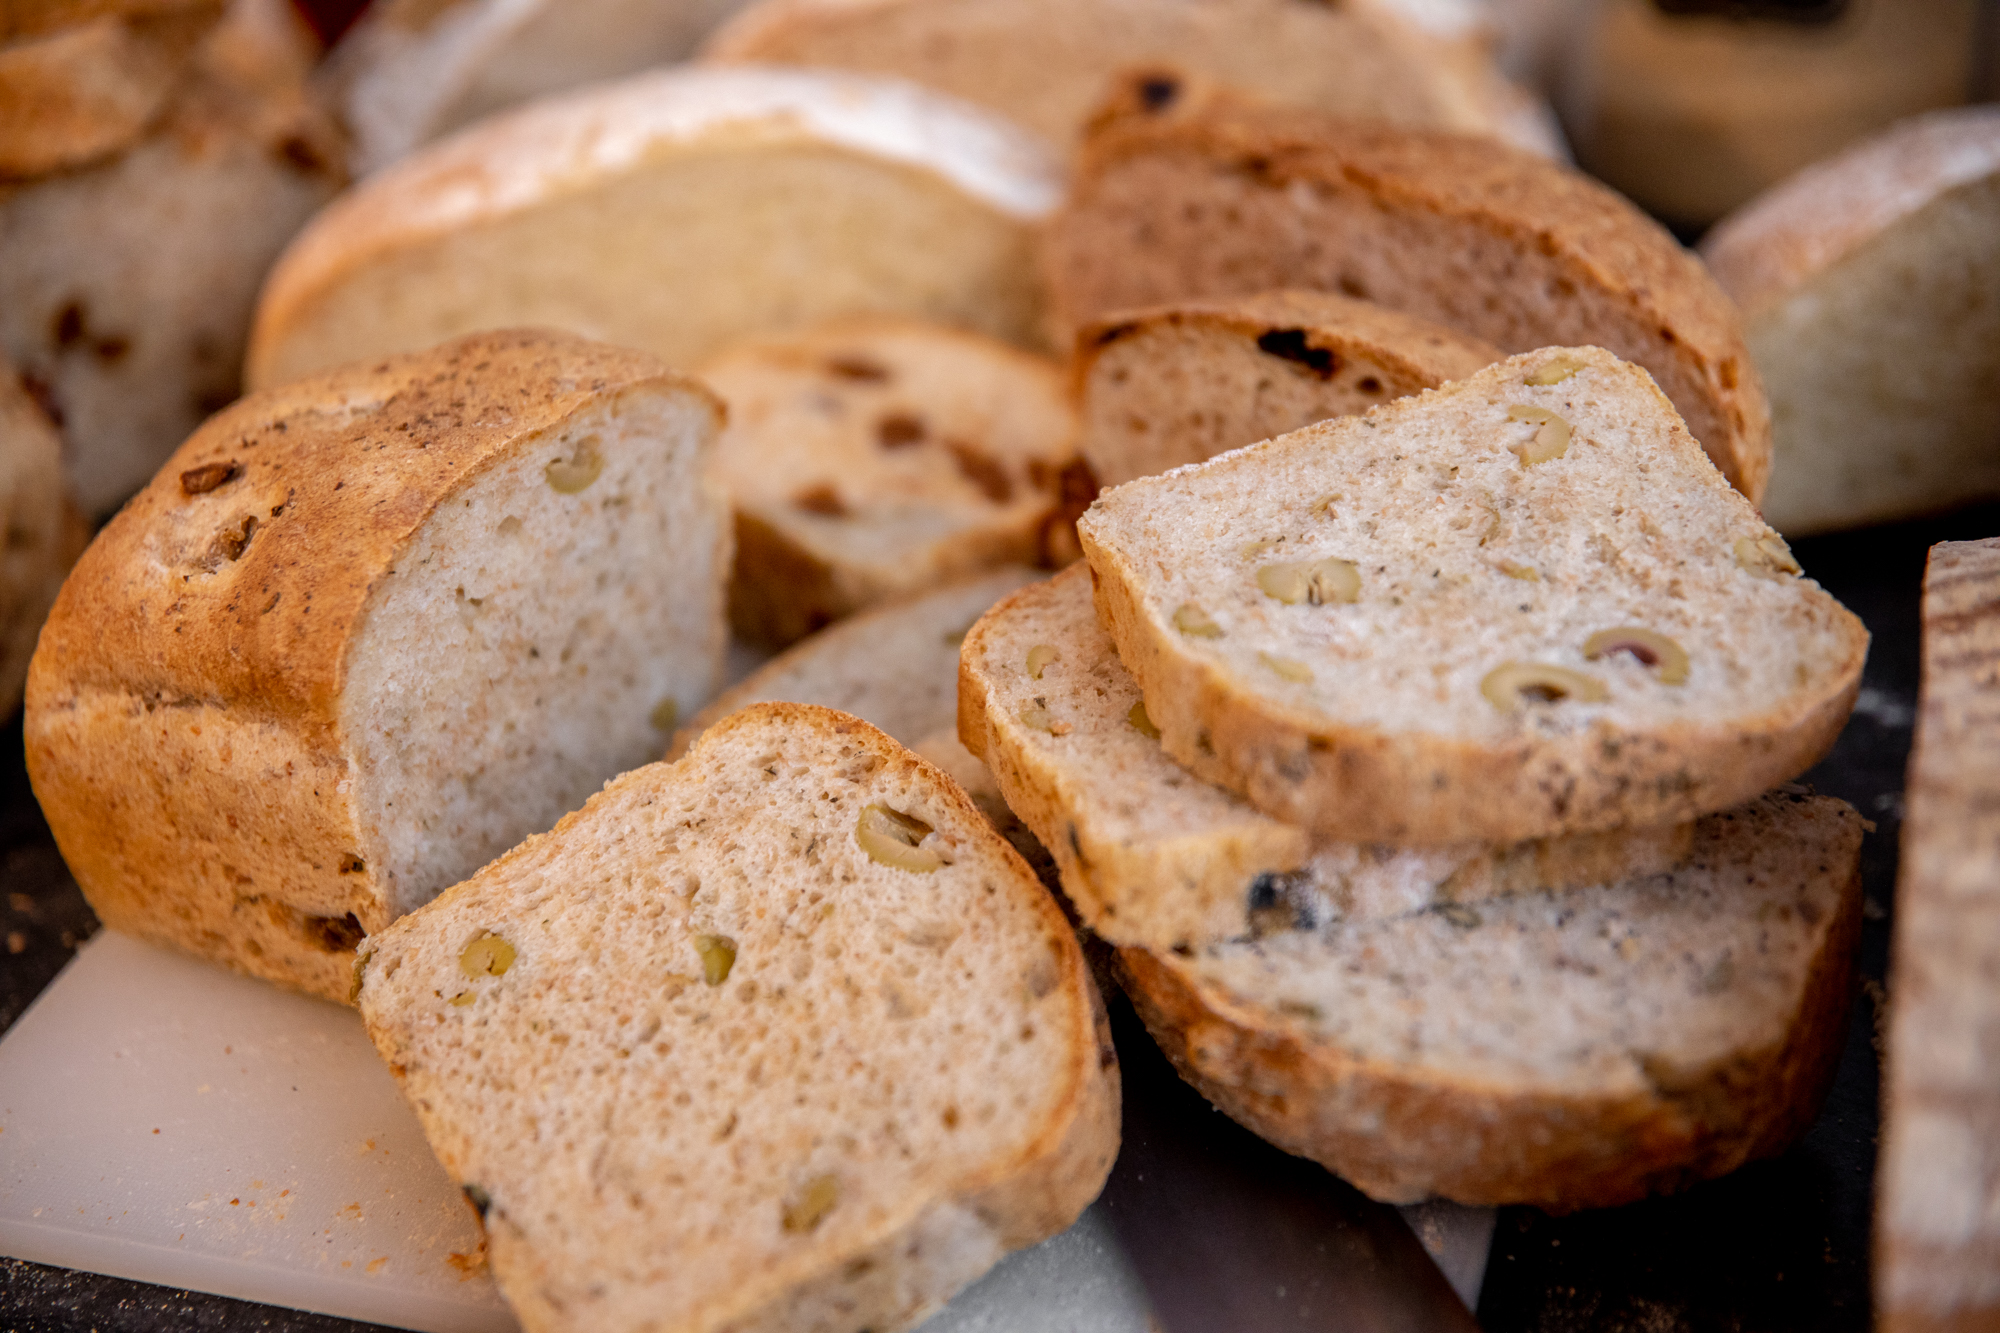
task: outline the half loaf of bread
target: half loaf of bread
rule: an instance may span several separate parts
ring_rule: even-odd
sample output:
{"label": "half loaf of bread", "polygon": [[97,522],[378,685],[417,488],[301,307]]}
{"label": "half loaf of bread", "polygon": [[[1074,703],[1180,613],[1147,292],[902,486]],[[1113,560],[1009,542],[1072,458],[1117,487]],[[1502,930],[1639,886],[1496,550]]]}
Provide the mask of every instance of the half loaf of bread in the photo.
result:
{"label": "half loaf of bread", "polygon": [[1068,200],[1050,225],[1043,251],[1055,325],[1062,336],[1113,311],[1187,298],[1239,295],[1285,286],[1335,291],[1411,313],[1517,353],[1551,345],[1598,344],[1648,369],[1724,476],[1754,502],[1761,496],[1769,466],[1770,437],[1767,405],[1734,308],[1697,259],[1625,199],[1567,168],[1480,138],[1356,122],[1190,94],[1158,109],[1113,116],[1085,143]]}
{"label": "half loaf of bread", "polygon": [[1079,523],[1102,618],[1174,760],[1276,817],[1352,841],[1501,843],[1617,827],[1668,824],[1738,804],[1805,770],[1831,746],[1852,707],[1868,640],[1861,623],[1809,579],[1743,496],[1723,483],[1646,373],[1598,348],[1547,349],[1509,359],[1446,387],[1107,491]]}
{"label": "half loaf of bread", "polygon": [[[0,719],[10,718],[20,704],[38,634],[68,572],[89,541],[91,531],[71,500],[63,472],[61,442],[53,427],[22,387],[11,366],[0,356],[0,524],[6,540],[0,550]],[[955,719],[955,707],[943,721]]]}
{"label": "half loaf of bread", "polygon": [[1282,290],[1229,299],[1183,302],[1109,314],[1079,331],[1072,365],[1080,428],[1079,448],[1101,486],[1163,472],[1335,416],[1357,414],[1386,401],[1461,378],[1503,357],[1499,348],[1403,313],[1331,293]]}
{"label": "half loaf of bread", "polygon": [[31,667],[25,728],[28,771],[55,838],[85,895],[106,925],[319,995],[345,997],[354,945],[580,804],[609,777],[658,755],[673,709],[705,700],[719,676],[729,538],[724,501],[703,476],[721,408],[707,391],[642,354],[548,333],[509,331],[354,367],[248,398],[212,419],[102,532],[61,591]]}
{"label": "half loaf of bread", "polygon": [[744,336],[801,328],[843,314],[904,313],[1032,342],[1040,313],[1030,236],[1060,187],[1051,155],[1031,136],[970,105],[902,83],[808,70],[671,68],[537,102],[470,127],[371,176],[319,215],[279,261],[260,300],[246,374],[252,385],[272,385],[350,359],[421,347],[481,328],[541,323],[652,351],[685,368]]}
{"label": "half loaf of bread", "polygon": [[1076,939],[1047,892],[948,779],[869,725],[832,709],[761,703],[712,727],[682,760],[626,774],[561,823],[367,943],[356,975],[362,1014],[444,1166],[483,1214],[495,1277],[528,1331],[889,1330],[911,1326],[1003,1255],[1066,1228],[1100,1189],[1117,1150],[1119,1083],[1107,1025]]}

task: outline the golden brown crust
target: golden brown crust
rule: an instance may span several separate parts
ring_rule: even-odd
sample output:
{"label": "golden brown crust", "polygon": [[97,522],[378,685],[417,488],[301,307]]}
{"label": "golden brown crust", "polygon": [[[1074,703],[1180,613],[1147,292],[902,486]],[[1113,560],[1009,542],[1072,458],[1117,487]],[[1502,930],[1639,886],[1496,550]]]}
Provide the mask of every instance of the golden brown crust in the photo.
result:
{"label": "golden brown crust", "polygon": [[608,393],[666,383],[714,399],[649,356],[540,330],[477,335],[422,354],[381,359],[247,398],[208,421],[104,529],[61,590],[30,668],[25,736],[29,774],[57,842],[84,892],[108,924],[331,999],[347,997],[347,955],[362,933],[388,924],[387,900],[360,848],[339,709],[351,649],[373,589],[441,503],[485,468]]}
{"label": "golden brown crust", "polygon": [[[1283,284],[1329,288],[1382,301],[1517,352],[1545,345],[1597,343],[1650,370],[1725,476],[1754,502],[1762,495],[1771,455],[1768,409],[1733,306],[1699,262],[1631,204],[1572,170],[1489,140],[1331,119],[1300,110],[1254,107],[1212,96],[1188,98],[1165,114],[1112,116],[1083,146],[1070,199],[1048,228],[1042,257],[1056,326],[1065,332],[1110,309],[1187,296],[1225,295]],[[1384,227],[1395,231],[1394,258],[1372,252]],[[1280,200],[1271,217],[1252,216]]]}

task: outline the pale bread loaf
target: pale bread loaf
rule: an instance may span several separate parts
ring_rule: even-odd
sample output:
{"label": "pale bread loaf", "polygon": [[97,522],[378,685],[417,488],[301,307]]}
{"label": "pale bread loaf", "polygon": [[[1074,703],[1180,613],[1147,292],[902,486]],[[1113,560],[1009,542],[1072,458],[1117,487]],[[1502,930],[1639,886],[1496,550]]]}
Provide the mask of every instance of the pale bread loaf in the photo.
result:
{"label": "pale bread loaf", "polygon": [[1084,145],[1070,196],[1050,225],[1042,253],[1055,327],[1062,336],[1110,311],[1187,298],[1239,295],[1284,286],[1330,290],[1395,308],[1519,353],[1547,345],[1599,344],[1650,371],[1724,475],[1755,502],[1769,468],[1769,414],[1735,309],[1697,259],[1627,201],[1575,172],[1520,151],[1475,138],[1362,123],[1190,94],[1160,111],[1115,115]]}
{"label": "pale bread loaf", "polygon": [[1534,100],[1505,80],[1476,42],[1440,40],[1379,0],[1347,0],[1337,5],[1301,4],[1294,0],[1223,0],[1198,5],[1172,0],[1101,0],[1075,5],[1057,0],[761,0],[734,18],[704,45],[704,60],[832,67],[907,78],[995,110],[1070,151],[1115,73],[1135,66],[1175,69],[1278,104],[1307,106],[1336,115],[1506,137],[1533,151],[1557,156],[1563,151],[1550,117],[1534,114]]}
{"label": "pale bread loaf", "polygon": [[2000,716],[2000,539],[1932,546],[1923,597],[1923,669],[1918,726],[1909,770],[1896,905],[1876,1227],[1875,1299],[1881,1327],[1891,1333],[1971,1333],[2000,1326],[2000,1016]]}
{"label": "pale bread loaf", "polygon": [[1106,492],[1078,524],[1106,628],[1136,679],[1169,756],[1274,816],[1356,842],[1498,842],[1677,821],[1738,804],[1810,767],[1833,744],[1851,709],[1868,643],[1862,623],[1807,578],[1746,500],[1722,481],[1646,373],[1598,348],[1548,349],[1503,361],[1454,384]]}
{"label": "pale bread loaf", "polygon": [[721,409],[711,394],[645,355],[543,332],[504,332],[366,364],[248,398],[212,419],[108,525],[62,589],[31,666],[25,732],[28,771],[58,847],[105,924],[315,994],[344,997],[353,945],[580,804],[610,776],[655,757],[666,736],[647,720],[707,698],[719,675],[729,535],[723,498],[703,478]]}
{"label": "pale bread loaf", "polygon": [[[1066,1228],[1101,1187],[1117,1149],[1119,1088],[1108,1028],[1073,933],[1033,875],[944,776],[858,718],[805,705],[757,704],[718,724],[676,765],[655,764],[619,778],[578,812],[367,943],[357,976],[362,1014],[445,1168],[483,1211],[494,1273],[526,1330],[892,1330],[912,1325],[1002,1255]],[[926,871],[889,864],[859,844],[859,822],[883,807],[930,826],[918,847],[896,845],[914,868],[932,852],[952,858]]]}
{"label": "pale bread loaf", "polygon": [[914,750],[930,735],[956,726],[959,644],[976,620],[998,600],[1038,576],[1030,569],[1011,566],[956,582],[926,593],[865,611],[801,641],[713,699],[676,731],[665,757],[676,760],[710,725],[752,703],[778,701],[820,705],[858,716]]}
{"label": "pale bread loaf", "polygon": [[1701,821],[1689,865],[1672,873],[1578,893],[1524,895],[1176,954],[1120,950],[1125,985],[1152,1033],[1184,1075],[1217,1105],[1283,1149],[1316,1160],[1378,1199],[1404,1203],[1436,1195],[1471,1204],[1530,1204],[1552,1211],[1619,1204],[1716,1176],[1789,1147],[1815,1119],[1843,1047],[1860,923],[1860,817],[1843,803],[1791,790]]}
{"label": "pale bread loaf", "polygon": [[90,531],[69,496],[63,473],[60,441],[52,425],[23,390],[11,366],[0,357],[0,530],[5,532],[4,547],[0,547],[0,719],[10,718],[19,706],[39,631],[68,571],[89,541]]}
{"label": "pale bread loaf", "polygon": [[729,404],[729,424],[716,452],[715,473],[736,508],[737,553],[731,588],[731,619],[739,637],[781,647],[860,609],[1004,563],[1062,564],[1077,556],[1073,522],[1097,490],[1077,457],[1075,415],[1055,364],[983,336],[917,321],[877,317],[736,344],[696,370]]}
{"label": "pale bread loaf", "polygon": [[1080,428],[1079,448],[1100,484],[1108,487],[1207,458],[1332,417],[1360,413],[1383,402],[1457,379],[1502,358],[1499,348],[1412,316],[1331,293],[1281,290],[1232,299],[1184,302],[1113,313],[1079,330],[1072,366]]}
{"label": "pale bread loaf", "polygon": [[1014,595],[986,615],[965,638],[960,675],[960,735],[992,770],[1008,805],[1054,856],[1068,897],[1086,924],[1111,943],[1169,952],[1311,923],[1366,920],[1537,889],[1605,884],[1670,868],[1687,857],[1693,826],[1628,829],[1498,847],[1480,844],[1402,849],[1337,840],[1264,816],[1235,795],[1199,780],[1168,758],[1153,735],[1137,687],[1094,615],[1087,568],[1078,567]]}
{"label": "pale bread loaf", "polygon": [[1980,107],[1908,121],[1784,182],[1725,219],[1703,242],[1702,251],[1721,285],[1743,309],[1747,340],[1772,402],[1773,478],[1762,507],[1769,522],[1791,535],[1904,518],[2000,494],[2000,139],[2000,108]]}
{"label": "pale bread loaf", "polygon": [[318,216],[280,260],[261,297],[245,375],[254,386],[277,383],[352,358],[412,349],[483,327],[544,323],[652,351],[687,367],[745,336],[799,329],[839,315],[901,312],[1021,341],[1034,338],[1040,305],[1030,257],[1034,224],[1053,206],[1060,185],[1051,156],[1033,137],[969,105],[898,82],[802,70],[671,68],[541,101],[466,128],[370,177]]}

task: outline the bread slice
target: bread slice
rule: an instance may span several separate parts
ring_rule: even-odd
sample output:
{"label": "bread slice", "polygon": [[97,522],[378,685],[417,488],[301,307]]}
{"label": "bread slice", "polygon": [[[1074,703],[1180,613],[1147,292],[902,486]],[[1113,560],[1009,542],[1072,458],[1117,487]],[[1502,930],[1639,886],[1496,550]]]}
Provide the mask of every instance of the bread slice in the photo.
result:
{"label": "bread slice", "polygon": [[[1066,1228],[1101,1188],[1117,1150],[1119,1087],[1109,1032],[1075,937],[1047,893],[948,779],[872,727],[848,715],[804,705],[757,704],[716,725],[675,765],[654,764],[616,780],[581,810],[366,944],[357,976],[362,1014],[446,1170],[483,1212],[494,1274],[526,1330],[886,1330],[911,1326],[1002,1255]],[[922,839],[916,846],[872,829],[878,821]]]}
{"label": "bread slice", "polygon": [[1380,403],[1463,377],[1505,355],[1492,345],[1396,311],[1331,293],[1280,290],[1231,299],[1182,302],[1110,314],[1079,331],[1072,367],[1080,420],[1080,450],[1100,483],[1107,486],[1185,465],[1331,417],[1360,413]]}
{"label": "bread slice", "polygon": [[480,328],[540,322],[655,352],[676,366],[691,366],[743,336],[798,329],[844,314],[902,312],[1022,342],[1035,338],[1040,298],[1032,268],[1031,232],[1060,189],[1053,160],[1035,139],[980,110],[908,85],[819,71],[671,68],[536,103],[475,125],[372,176],[318,216],[280,260],[261,298],[246,373],[252,385],[271,385],[353,358],[412,349]]}
{"label": "bread slice", "polygon": [[1598,344],[1649,370],[1723,474],[1755,503],[1769,467],[1769,414],[1735,309],[1699,262],[1631,204],[1585,177],[1533,155],[1472,137],[1360,123],[1191,95],[1149,114],[1142,107],[1112,118],[1084,146],[1067,203],[1051,222],[1043,252],[1054,324],[1064,333],[1115,310],[1189,298],[1239,295],[1282,286],[1335,290],[1448,326],[1516,353],[1550,345]]}
{"label": "bread slice", "polygon": [[1178,0],[1104,0],[1084,5],[1038,0],[760,0],[725,25],[704,47],[705,60],[833,67],[905,78],[991,108],[1070,150],[1117,72],[1134,66],[1175,68],[1278,104],[1307,106],[1337,115],[1511,137],[1534,152],[1561,153],[1545,122],[1522,110],[1529,97],[1508,83],[1476,44],[1444,42],[1405,19],[1393,4],[1354,0],[1335,5],[1302,5],[1290,0],[1232,0],[1194,5]]}
{"label": "bread slice", "polygon": [[9,719],[20,705],[31,658],[41,626],[69,570],[90,540],[90,530],[71,501],[62,468],[61,443],[53,427],[23,389],[12,368],[0,357],[0,520],[7,538],[0,552],[0,720]]}
{"label": "bread slice", "polygon": [[725,505],[703,474],[722,409],[710,393],[643,354],[541,331],[480,335],[415,356],[387,358],[247,398],[211,420],[101,533],[62,590],[31,665],[25,731],[28,771],[52,832],[80,887],[106,925],[313,993],[344,998],[354,945],[580,804],[609,777],[657,756],[676,706],[697,705],[716,687],[724,641],[723,594],[729,552]]}
{"label": "bread slice", "polygon": [[1725,219],[1702,244],[1716,278],[1743,309],[1748,342],[1771,398],[1774,474],[1763,508],[1769,522],[1792,535],[1898,519],[2000,494],[2000,301],[1991,298],[2000,288],[2000,109],[1985,106],[1912,119],[1792,178]]}
{"label": "bread slice", "polygon": [[1598,348],[1548,349],[1504,361],[1448,386],[1107,492],[1079,522],[1101,616],[1174,760],[1279,818],[1348,840],[1408,843],[1507,842],[1618,827],[1666,824],[1735,805],[1805,770],[1830,748],[1851,709],[1868,643],[1862,623],[1800,572],[1783,543],[1711,467],[1646,373]]}
{"label": "bread slice", "polygon": [[1860,920],[1859,815],[1842,803],[1792,790],[1701,821],[1689,865],[1668,874],[1574,894],[1534,894],[1210,947],[1187,956],[1123,948],[1119,961],[1136,1008],[1177,1068],[1219,1107],[1280,1147],[1319,1162],[1377,1199],[1405,1203],[1436,1195],[1469,1204],[1531,1204],[1553,1212],[1619,1204],[1715,1176],[1790,1146],[1814,1120],[1843,1046]]}
{"label": "bread slice", "polygon": [[1923,598],[1923,674],[1918,727],[1910,766],[1897,895],[1881,1165],[1877,1188],[1875,1297],[1882,1328],[1896,1333],[1991,1329],[2000,1323],[2000,1171],[2000,852],[1996,852],[1996,823],[2000,823],[2000,712],[1996,712],[2000,647],[2000,539],[1932,546]]}
{"label": "bread slice", "polygon": [[[288,239],[343,182],[342,149],[336,128],[306,100],[303,81],[310,38],[283,0],[238,0],[180,67],[171,95],[146,117],[144,131],[101,159],[11,182],[0,194],[0,353],[12,360],[66,440],[70,481],[86,513],[105,514],[141,486],[202,420],[235,397],[258,284]],[[115,70],[104,77],[129,93],[142,90]]]}
{"label": "bread slice", "polygon": [[427,142],[476,119],[529,99],[685,59],[705,32],[737,6],[738,0],[497,0],[385,0],[367,7],[329,55],[320,80],[353,138],[357,172],[375,171]]}
{"label": "bread slice", "polygon": [[1077,557],[1073,523],[1097,489],[1076,455],[1074,412],[1055,364],[984,337],[917,321],[881,318],[832,324],[734,346],[700,366],[697,373],[729,403],[729,425],[716,455],[716,474],[736,505],[738,550],[731,591],[731,618],[737,634],[753,642],[781,647],[857,610],[1003,563],[1061,564]]}
{"label": "bread slice", "polygon": [[711,725],[749,704],[768,701],[805,703],[834,708],[861,718],[914,749],[925,737],[956,726],[959,644],[975,621],[999,599],[1039,576],[1029,569],[1011,565],[857,615],[794,645],[712,700],[675,732],[665,758],[675,760]]}
{"label": "bread slice", "polygon": [[983,617],[966,637],[960,665],[960,735],[993,771],[1007,804],[1053,854],[1066,892],[1082,919],[1109,942],[1169,952],[1314,923],[1367,920],[1529,890],[1606,884],[1671,868],[1686,859],[1693,825],[1619,830],[1496,847],[1480,843],[1402,849],[1337,840],[1261,814],[1237,796],[1196,779],[1164,754],[1138,691],[1093,612],[1087,567],[1077,567],[1012,596]]}

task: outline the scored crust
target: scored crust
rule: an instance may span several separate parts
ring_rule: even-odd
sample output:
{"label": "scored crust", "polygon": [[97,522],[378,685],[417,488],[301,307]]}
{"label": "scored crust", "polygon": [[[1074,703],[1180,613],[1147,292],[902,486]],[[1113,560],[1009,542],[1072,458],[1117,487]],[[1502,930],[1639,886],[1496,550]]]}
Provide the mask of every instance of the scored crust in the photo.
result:
{"label": "scored crust", "polygon": [[[1119,1089],[1107,1024],[1075,936],[1028,868],[945,775],[857,718],[814,706],[762,703],[724,719],[675,765],[653,764],[617,779],[584,807],[369,942],[357,971],[363,1017],[450,1176],[478,1194],[501,1287],[528,1329],[776,1330],[809,1327],[907,1327],[1000,1256],[1066,1228],[1102,1185],[1117,1150]],[[920,874],[862,852],[855,818],[872,803],[924,820],[949,863]],[[461,951],[489,933],[509,946],[505,968],[469,977]]]}
{"label": "scored crust", "polygon": [[[1275,816],[1357,842],[1500,841],[1674,822],[1735,805],[1805,770],[1831,746],[1852,707],[1868,638],[1859,621],[1808,579],[1742,496],[1723,485],[1645,373],[1596,348],[1549,349],[1504,361],[1455,384],[1106,492],[1078,524],[1103,620],[1174,760]],[[1351,584],[1312,592],[1267,579],[1329,563]],[[1684,653],[1684,679],[1671,679],[1665,655]]]}

